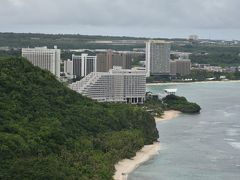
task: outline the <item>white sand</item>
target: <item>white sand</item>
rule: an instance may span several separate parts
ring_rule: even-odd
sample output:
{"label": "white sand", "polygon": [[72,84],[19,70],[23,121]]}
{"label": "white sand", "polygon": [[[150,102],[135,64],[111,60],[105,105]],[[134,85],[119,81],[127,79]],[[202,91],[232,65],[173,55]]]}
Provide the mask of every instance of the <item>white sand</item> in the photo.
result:
{"label": "white sand", "polygon": [[[125,159],[117,163],[115,166],[116,171],[114,176],[114,180],[127,180],[127,178],[128,174],[135,170],[135,169],[143,163],[147,161],[152,157],[158,153],[160,149],[160,143],[158,142],[153,143],[155,144],[144,146],[141,150],[136,153],[136,156],[131,159]],[[157,118],[155,117],[156,122],[159,122],[169,120],[177,117],[181,112],[172,110],[168,111],[165,111],[163,116],[161,117],[163,118]]]}
{"label": "white sand", "polygon": [[[158,142],[153,143],[155,144],[144,146],[141,150],[136,153],[136,156],[131,159],[125,159],[117,163],[115,166],[116,171],[114,177],[113,175],[114,180],[127,180],[127,178],[128,174],[135,170],[135,169],[143,163],[147,161],[152,157],[158,153],[160,149],[160,143]],[[181,112],[172,110],[168,110],[170,111],[165,111],[164,114],[161,118],[155,117],[156,123],[172,119],[178,117]],[[149,85],[154,85],[181,84],[188,84],[186,83],[153,83],[151,84],[146,84]],[[219,82],[240,82],[240,81],[216,81]],[[207,82],[194,82],[197,83],[209,83]],[[215,81],[210,81],[213,82],[217,82]]]}
{"label": "white sand", "polygon": [[165,111],[163,116],[161,118],[155,117],[156,124],[158,122],[174,119],[172,118],[174,118],[178,117],[181,112],[180,111],[170,110],[169,111]]}
{"label": "white sand", "polygon": [[130,173],[138,167],[138,166],[147,161],[152,157],[158,153],[160,149],[160,145],[159,142],[155,142],[154,144],[144,146],[141,150],[136,153],[136,156],[131,159],[125,159],[121,161],[117,164],[115,166],[116,171],[114,176],[114,180],[127,180],[127,177],[129,173]]}

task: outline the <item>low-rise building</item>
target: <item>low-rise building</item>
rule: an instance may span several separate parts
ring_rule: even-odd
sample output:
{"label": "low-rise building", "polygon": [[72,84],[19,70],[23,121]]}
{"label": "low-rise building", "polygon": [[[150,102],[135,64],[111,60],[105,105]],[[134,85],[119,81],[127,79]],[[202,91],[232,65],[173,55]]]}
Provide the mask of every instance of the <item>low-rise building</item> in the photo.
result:
{"label": "low-rise building", "polygon": [[209,64],[200,64],[196,63],[192,65],[191,69],[196,70],[204,70],[210,72],[223,72],[224,70],[225,69],[219,66],[212,66]]}

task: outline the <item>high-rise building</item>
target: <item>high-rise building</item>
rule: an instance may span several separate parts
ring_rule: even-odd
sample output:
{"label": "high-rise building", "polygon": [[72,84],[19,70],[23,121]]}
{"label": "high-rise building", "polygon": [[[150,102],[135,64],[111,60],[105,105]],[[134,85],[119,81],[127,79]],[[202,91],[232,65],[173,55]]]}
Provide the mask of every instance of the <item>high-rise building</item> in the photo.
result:
{"label": "high-rise building", "polygon": [[68,76],[73,76],[73,61],[69,59],[66,61],[64,61],[64,73]]}
{"label": "high-rise building", "polygon": [[54,49],[49,49],[46,47],[27,48],[22,48],[22,57],[23,57],[30,61],[33,65],[49,71],[55,75],[56,77],[60,77],[60,56],[61,52],[55,45]]}
{"label": "high-rise building", "polygon": [[88,74],[92,72],[96,72],[96,56],[88,56],[88,54],[74,55],[73,53],[72,57],[73,65],[73,75],[77,76],[78,77],[84,77],[88,75]]}
{"label": "high-rise building", "polygon": [[125,53],[115,53],[111,50],[109,50],[105,53],[103,53],[97,54],[97,72],[107,72],[115,66],[120,66],[124,69],[131,69],[131,56]]}
{"label": "high-rise building", "polygon": [[170,63],[170,75],[171,75],[175,76],[177,73],[177,65],[176,61],[171,60]]}
{"label": "high-rise building", "polygon": [[165,75],[169,75],[170,73],[170,56],[171,42],[162,41],[158,40],[151,40],[147,42],[146,43],[146,63],[147,77],[151,76]]}
{"label": "high-rise building", "polygon": [[79,81],[71,84],[70,88],[85,96],[89,97],[100,102],[120,102],[137,104],[138,103],[143,103],[145,99],[146,85],[146,71],[142,69],[141,70],[137,69],[123,69],[120,67],[113,66],[115,67],[108,72],[93,72],[88,75]]}
{"label": "high-rise building", "polygon": [[178,75],[184,76],[190,74],[191,70],[191,61],[189,60],[174,60],[176,61],[171,61],[170,64],[171,73],[169,74],[174,75],[180,74]]}
{"label": "high-rise building", "polygon": [[107,72],[113,67],[112,60],[113,52],[110,50],[109,50],[105,53],[101,53],[97,54],[97,72]]}

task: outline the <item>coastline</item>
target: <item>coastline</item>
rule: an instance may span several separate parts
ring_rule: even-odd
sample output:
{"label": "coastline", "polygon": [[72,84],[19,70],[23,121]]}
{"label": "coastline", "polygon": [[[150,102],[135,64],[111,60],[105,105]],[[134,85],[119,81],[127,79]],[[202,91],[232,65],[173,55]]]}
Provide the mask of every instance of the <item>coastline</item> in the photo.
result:
{"label": "coastline", "polygon": [[150,145],[146,145],[140,150],[136,153],[136,156],[131,159],[125,159],[117,163],[115,166],[116,171],[113,177],[114,180],[127,180],[128,174],[135,170],[138,167],[143,163],[147,161],[159,152],[160,148],[160,143],[158,142],[153,143],[155,144]]}
{"label": "coastline", "polygon": [[176,85],[187,84],[191,84],[206,83],[227,83],[236,82],[240,83],[240,80],[229,80],[225,81],[205,81],[189,82],[175,82],[159,83],[148,83],[145,85],[149,86],[153,85],[151,86],[166,85]]}
{"label": "coastline", "polygon": [[[126,159],[122,160],[116,164],[115,165],[115,173],[113,177],[114,180],[127,180],[128,174],[132,172],[143,163],[147,161],[153,157],[155,155],[159,153],[160,149],[160,142],[156,142],[151,145],[146,145],[140,150],[136,153],[136,156],[130,159]],[[181,112],[172,110],[168,110],[170,111],[164,111],[164,115],[160,118],[155,117],[155,119],[156,123],[164,121],[170,120],[177,117]]]}
{"label": "coastline", "polygon": [[155,119],[156,123],[169,120],[173,119],[179,116],[180,113],[181,115],[181,112],[179,111],[171,110],[167,110],[169,111],[164,111],[164,113],[162,117],[155,117]]}

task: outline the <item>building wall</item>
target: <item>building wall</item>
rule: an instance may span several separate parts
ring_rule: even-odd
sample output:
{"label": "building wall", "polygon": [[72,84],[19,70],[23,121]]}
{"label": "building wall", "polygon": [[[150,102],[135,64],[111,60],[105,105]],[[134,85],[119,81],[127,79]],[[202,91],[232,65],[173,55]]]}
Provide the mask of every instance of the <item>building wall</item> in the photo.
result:
{"label": "building wall", "polygon": [[101,53],[97,54],[97,70],[95,71],[100,72],[107,72],[113,67],[112,62],[112,55],[113,55],[112,51],[107,51],[107,53]]}
{"label": "building wall", "polygon": [[84,77],[90,73],[92,72],[96,72],[96,56],[88,56],[88,54],[83,54],[79,56],[75,55],[72,55],[73,67],[73,75],[77,76],[78,77]]}
{"label": "building wall", "polygon": [[127,55],[129,54],[121,53],[114,53],[110,50],[106,52],[108,53],[101,53],[97,55],[97,72],[107,72],[115,66],[120,66],[124,69],[131,69],[131,56]]}
{"label": "building wall", "polygon": [[183,76],[187,75],[191,73],[191,61],[189,60],[176,60],[174,61],[170,61],[170,65],[171,75],[181,74],[179,75]]}
{"label": "building wall", "polygon": [[82,63],[81,59],[80,59],[73,57],[72,56],[73,66],[73,75],[78,76],[76,77],[81,77],[81,73],[82,69],[81,66],[82,68]]}
{"label": "building wall", "polygon": [[47,47],[38,47],[36,48],[23,48],[22,51],[22,57],[24,57],[28,60],[35,66],[37,66],[41,68],[49,71],[58,77],[60,77],[60,57],[61,51],[58,49],[57,48],[53,49],[47,49]]}
{"label": "building wall", "polygon": [[176,61],[172,61],[171,59],[170,64],[170,74],[172,75],[176,75],[177,73],[177,65]]}
{"label": "building wall", "polygon": [[74,83],[70,85],[70,88],[84,95],[101,102],[115,102],[138,103],[143,103],[145,98],[146,84],[146,79],[145,70],[128,70],[114,67],[114,69],[112,69],[108,72],[100,72],[92,73],[87,76],[80,81]]}
{"label": "building wall", "polygon": [[64,73],[71,75],[73,75],[73,61],[68,59],[67,61],[64,61]]}
{"label": "building wall", "polygon": [[147,76],[154,75],[165,75],[170,74],[170,54],[171,44],[169,43],[171,42],[150,40],[146,44],[146,60]]}
{"label": "building wall", "polygon": [[176,60],[177,66],[177,73],[181,75],[182,76],[184,76],[190,74],[191,70],[191,61],[189,60],[178,60],[177,62]]}

